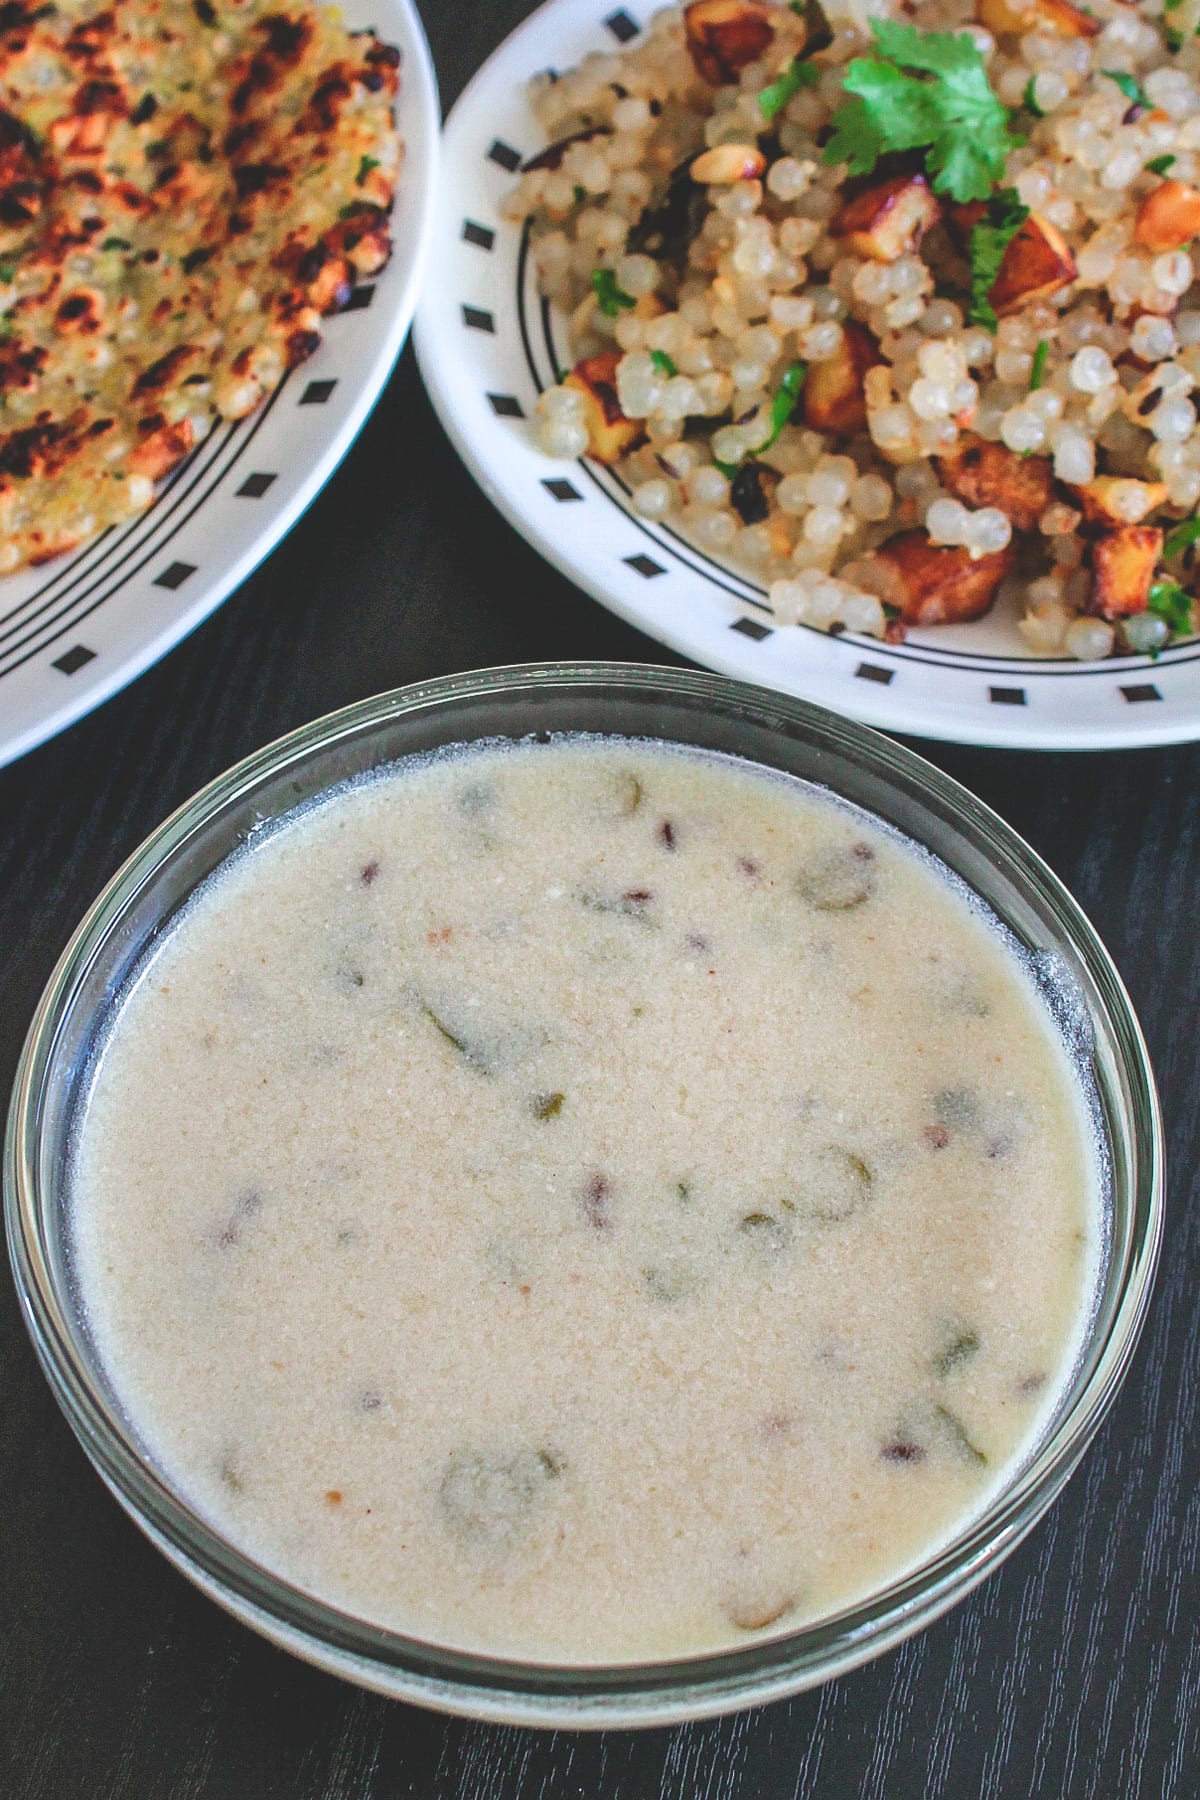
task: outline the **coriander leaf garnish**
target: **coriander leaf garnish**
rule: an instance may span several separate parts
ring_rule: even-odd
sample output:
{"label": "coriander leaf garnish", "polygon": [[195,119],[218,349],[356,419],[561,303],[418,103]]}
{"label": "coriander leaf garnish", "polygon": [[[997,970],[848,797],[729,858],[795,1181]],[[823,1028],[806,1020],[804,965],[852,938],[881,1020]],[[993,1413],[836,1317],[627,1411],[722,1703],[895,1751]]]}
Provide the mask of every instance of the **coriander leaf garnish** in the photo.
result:
{"label": "coriander leaf garnish", "polygon": [[971,293],[967,316],[970,323],[981,325],[994,334],[998,326],[998,319],[990,300],[990,294],[1008,246],[1029,215],[1029,208],[1022,204],[1015,188],[1002,188],[989,200],[986,214],[972,228],[969,249],[971,268]]}
{"label": "coriander leaf garnish", "polygon": [[1186,520],[1175,526],[1166,536],[1163,548],[1163,556],[1168,559],[1174,558],[1200,539],[1200,517]]}
{"label": "coriander leaf garnish", "polygon": [[1174,635],[1190,633],[1192,626],[1192,597],[1177,583],[1167,580],[1161,580],[1151,584],[1146,609],[1165,621]]}
{"label": "coriander leaf garnish", "polygon": [[856,59],[849,64],[842,84],[852,97],[834,114],[832,135],[822,154],[827,163],[848,163],[851,175],[869,174],[882,154],[923,148],[934,188],[960,203],[987,198],[996,182],[1003,178],[1007,156],[1024,141],[1010,130],[1010,115],[990,87],[983,59],[970,36],[923,31],[890,20],[871,20],[878,53],[874,60]]}
{"label": "coriander leaf garnish", "polygon": [[1147,95],[1133,76],[1122,71],[1102,70],[1101,73],[1116,84],[1124,95],[1132,104],[1147,110],[1152,110],[1152,104]]}
{"label": "coriander leaf garnish", "polygon": [[809,365],[804,361],[794,361],[786,370],[772,402],[771,415],[771,430],[767,439],[755,448],[758,453],[771,447],[789,421],[799,400]]}
{"label": "coriander leaf garnish", "polygon": [[1043,110],[1037,105],[1034,95],[1034,90],[1036,77],[1031,76],[1025,87],[1022,103],[1025,109],[1033,113],[1035,117],[1040,118],[1045,116]]}
{"label": "coriander leaf garnish", "polygon": [[1175,163],[1177,159],[1173,154],[1165,154],[1153,159],[1145,165],[1145,171],[1164,176]]}
{"label": "coriander leaf garnish", "polygon": [[786,105],[801,89],[814,87],[819,84],[820,74],[815,66],[797,56],[779,78],[758,93],[758,102],[763,118],[771,124]]}
{"label": "coriander leaf garnish", "polygon": [[651,361],[655,369],[661,374],[669,378],[676,376],[678,372],[676,365],[670,356],[663,351],[655,349],[650,352]]}
{"label": "coriander leaf garnish", "polygon": [[1029,392],[1034,392],[1042,387],[1050,347],[1048,340],[1040,340],[1037,345],[1033,357],[1029,387]]}
{"label": "coriander leaf garnish", "polygon": [[616,318],[623,309],[633,309],[636,305],[636,300],[618,285],[615,273],[611,270],[602,268],[594,271],[590,279],[600,310],[607,317]]}
{"label": "coriander leaf garnish", "polygon": [[361,157],[356,176],[356,185],[362,185],[372,171],[380,166],[379,159],[365,154]]}
{"label": "coriander leaf garnish", "polygon": [[1164,34],[1166,46],[1171,53],[1175,54],[1182,48],[1184,41],[1184,35],[1175,28],[1167,27]]}
{"label": "coriander leaf garnish", "polygon": [[17,265],[11,261],[0,262],[0,283],[10,284],[15,280],[17,272]]}
{"label": "coriander leaf garnish", "polygon": [[[752,450],[755,456],[772,447],[792,416],[801,395],[808,368],[807,361],[797,360],[788,366],[772,399],[769,434]],[[724,462],[714,457],[714,464],[727,479],[732,481],[739,471],[740,463]]]}

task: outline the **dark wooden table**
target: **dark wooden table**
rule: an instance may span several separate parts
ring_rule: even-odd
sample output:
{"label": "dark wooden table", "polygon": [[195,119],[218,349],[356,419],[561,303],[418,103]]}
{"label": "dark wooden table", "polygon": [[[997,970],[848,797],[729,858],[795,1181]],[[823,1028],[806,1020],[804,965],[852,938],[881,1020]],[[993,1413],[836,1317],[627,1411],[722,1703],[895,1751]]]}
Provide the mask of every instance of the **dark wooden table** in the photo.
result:
{"label": "dark wooden table", "polygon": [[[37,1369],[9,1282],[0,1284],[0,1796],[8,1800],[392,1800],[397,1797],[767,1800],[969,1800],[984,1796],[1111,1800],[1196,1794],[1200,1786],[1200,1433],[1200,1208],[1197,1203],[1200,754],[1196,747],[1083,757],[992,753],[929,746],[928,754],[999,809],[1057,869],[1095,919],[1128,982],[1150,1041],[1167,1117],[1172,1174],[1164,1260],[1151,1319],[1129,1382],[1086,1463],[1034,1537],[966,1604],[896,1653],[821,1691],[726,1721],[643,1734],[549,1735],[462,1723],[362,1694],[289,1659],[229,1619],[169,1569],[110,1500],[77,1447]],[[166,812],[235,759],[300,722],[381,688],[473,666],[541,658],[669,659],[554,574],[488,507],[440,434],[408,351],[360,441],[328,488],[262,570],[181,648],[97,713],[0,775],[0,1093],[6,1092],[34,1002],[75,919],[113,869]],[[423,5],[447,105],[487,53],[529,8],[522,0],[494,0],[474,11]]]}

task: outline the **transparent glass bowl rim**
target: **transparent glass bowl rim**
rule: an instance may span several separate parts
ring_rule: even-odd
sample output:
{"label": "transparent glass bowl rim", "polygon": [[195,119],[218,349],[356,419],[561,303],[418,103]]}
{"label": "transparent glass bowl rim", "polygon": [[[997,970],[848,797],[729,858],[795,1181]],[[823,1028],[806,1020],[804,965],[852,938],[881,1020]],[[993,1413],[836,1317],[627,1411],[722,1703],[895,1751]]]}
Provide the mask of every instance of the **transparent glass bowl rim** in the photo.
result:
{"label": "transparent glass bowl rim", "polygon": [[[1128,996],[1102,942],[1071,895],[1018,835],[964,787],[905,747],[838,715],[774,692],[707,673],[619,663],[543,663],[486,669],[412,685],[351,705],[287,734],[208,783],[151,834],[116,873],[80,922],[42,995],[18,1066],[5,1143],[4,1186],[8,1243],[23,1314],[44,1372],[77,1437],[113,1494],[165,1555],[212,1597],[278,1644],[360,1685],[465,1715],[517,1723],[571,1726],[658,1724],[764,1702],[813,1686],[892,1648],[962,1598],[1022,1540],[1060,1491],[1107,1412],[1129,1365],[1149,1303],[1163,1226],[1163,1130],[1149,1056]],[[904,786],[911,800],[994,861],[1018,890],[1040,901],[1089,977],[1101,1006],[1089,1005],[1093,1023],[1104,1029],[1127,1088],[1137,1129],[1127,1147],[1135,1191],[1113,1194],[1113,1206],[1129,1208],[1128,1252],[1116,1303],[1088,1375],[1032,1460],[974,1523],[932,1560],[857,1606],[796,1632],[724,1652],[672,1662],[600,1667],[514,1662],[447,1649],[363,1622],[313,1598],[239,1552],[181,1499],[142,1456],[103,1387],[77,1327],[77,1309],[55,1273],[51,1245],[62,1219],[57,1195],[43,1192],[40,1132],[44,1099],[56,1073],[55,1046],[89,966],[141,890],[215,814],[265,781],[344,741],[366,741],[401,716],[487,699],[516,703],[536,691],[591,698],[598,710],[611,697],[702,706],[796,738],[811,739],[888,786]]]}

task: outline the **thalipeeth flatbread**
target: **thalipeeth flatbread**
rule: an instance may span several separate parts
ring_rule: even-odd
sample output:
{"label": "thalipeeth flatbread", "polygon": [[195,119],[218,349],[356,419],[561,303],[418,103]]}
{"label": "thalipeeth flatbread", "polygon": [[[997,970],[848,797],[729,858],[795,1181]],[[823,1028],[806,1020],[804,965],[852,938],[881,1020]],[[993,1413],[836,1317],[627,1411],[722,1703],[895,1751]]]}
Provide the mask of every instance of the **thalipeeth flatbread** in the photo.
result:
{"label": "thalipeeth flatbread", "polygon": [[148,505],[153,488],[220,419],[242,417],[320,342],[321,317],[345,306],[357,280],[380,269],[390,254],[389,214],[403,150],[393,118],[400,54],[370,33],[351,34],[333,11],[314,5],[271,5],[268,0],[70,0],[41,5],[9,0],[0,13],[0,573],[50,558]]}

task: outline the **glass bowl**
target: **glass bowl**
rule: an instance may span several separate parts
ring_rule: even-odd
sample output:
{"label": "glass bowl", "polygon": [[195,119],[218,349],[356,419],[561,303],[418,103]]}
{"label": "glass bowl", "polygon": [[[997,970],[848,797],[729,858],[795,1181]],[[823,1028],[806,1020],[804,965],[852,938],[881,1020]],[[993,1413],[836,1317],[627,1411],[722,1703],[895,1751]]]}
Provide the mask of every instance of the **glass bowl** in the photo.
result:
{"label": "glass bowl", "polygon": [[[891,1648],[962,1598],[1020,1542],[1065,1484],[1110,1406],[1128,1366],[1148,1307],[1163,1218],[1162,1126],[1146,1047],[1121,980],[1086,917],[1037,855],[969,792],[912,753],[854,723],[802,702],[706,673],[610,664],[514,666],[432,681],[362,702],[298,730],[219,777],[168,819],[117,873],[75,931],[42,997],[20,1061],[9,1119],[4,1168],[7,1238],[25,1318],[44,1372],[85,1451],[119,1502],[170,1560],[209,1595],[276,1643],[343,1677],[388,1694],[481,1718],[554,1726],[653,1725],[773,1700],[838,1675]],[[577,731],[668,740],[738,755],[824,785],[924,844],[980,896],[1026,950],[1057,1020],[1090,1066],[1107,1165],[1108,1225],[1095,1318],[1082,1357],[1034,1453],[993,1503],[935,1558],[853,1608],[769,1641],[672,1663],[595,1667],[510,1662],[443,1649],[363,1622],[313,1598],[242,1554],[189,1506],[141,1451],[89,1337],[72,1277],[64,1187],[71,1128],[97,1040],[133,968],[189,894],[260,825],[341,781],[414,753],[455,742]]]}

